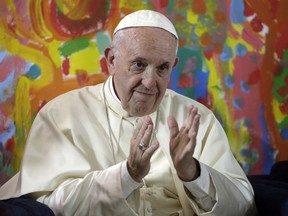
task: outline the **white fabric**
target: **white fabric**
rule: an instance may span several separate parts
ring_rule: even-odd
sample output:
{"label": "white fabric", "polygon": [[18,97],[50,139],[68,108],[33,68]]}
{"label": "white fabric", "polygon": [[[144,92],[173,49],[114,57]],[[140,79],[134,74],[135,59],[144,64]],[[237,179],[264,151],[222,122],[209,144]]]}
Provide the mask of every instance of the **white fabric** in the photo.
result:
{"label": "white fabric", "polygon": [[[103,83],[70,92],[58,97],[44,106],[35,119],[28,138],[20,172],[0,188],[0,200],[27,194],[48,205],[58,215],[162,215],[166,209],[171,212],[175,211],[182,215],[247,215],[254,208],[253,191],[245,175],[230,150],[227,139],[221,126],[212,113],[202,105],[168,89],[159,107],[159,127],[156,137],[161,145],[151,160],[151,170],[140,185],[131,192],[125,183],[121,177],[125,176],[129,179],[123,172],[123,166],[129,153],[130,138],[136,119],[127,113],[113,96],[107,83],[104,89],[109,107],[109,115],[113,131],[113,148],[111,148],[103,95]],[[187,114],[187,109],[190,104],[197,106],[201,115],[201,122],[194,157],[200,161],[202,175],[194,182],[184,183],[193,195],[189,198],[184,189],[183,183],[177,176],[176,171],[173,167],[169,152],[169,132],[166,120],[169,115],[174,115],[181,126]],[[151,113],[151,118],[155,123],[156,113]],[[114,153],[116,162],[112,159]],[[173,207],[170,209],[170,200]],[[125,191],[129,193],[125,197]],[[158,210],[156,206],[162,206]]]}
{"label": "white fabric", "polygon": [[147,10],[141,10],[134,12],[127,15],[121,20],[117,26],[114,31],[114,35],[118,31],[122,29],[134,27],[155,27],[163,29],[169,32],[175,36],[178,40],[178,36],[173,24],[171,22],[167,17],[160,13],[155,11]]}

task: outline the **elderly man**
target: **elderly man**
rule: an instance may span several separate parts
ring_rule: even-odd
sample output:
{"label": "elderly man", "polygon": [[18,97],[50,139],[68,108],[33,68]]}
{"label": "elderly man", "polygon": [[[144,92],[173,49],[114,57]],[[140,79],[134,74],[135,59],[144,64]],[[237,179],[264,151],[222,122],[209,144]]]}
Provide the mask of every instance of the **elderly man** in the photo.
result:
{"label": "elderly man", "polygon": [[24,195],[28,195],[49,206],[56,215],[175,215],[225,215],[232,216],[253,214],[254,207],[253,190],[241,168],[233,156],[226,136],[221,126],[211,111],[195,101],[167,89],[172,69],[177,63],[178,36],[172,23],[162,14],[147,10],[141,10],[124,17],[115,29],[112,46],[105,50],[110,76],[105,83],[72,91],[58,97],[49,103],[40,111],[35,119],[28,138],[20,172],[4,185],[0,191],[2,199]]}

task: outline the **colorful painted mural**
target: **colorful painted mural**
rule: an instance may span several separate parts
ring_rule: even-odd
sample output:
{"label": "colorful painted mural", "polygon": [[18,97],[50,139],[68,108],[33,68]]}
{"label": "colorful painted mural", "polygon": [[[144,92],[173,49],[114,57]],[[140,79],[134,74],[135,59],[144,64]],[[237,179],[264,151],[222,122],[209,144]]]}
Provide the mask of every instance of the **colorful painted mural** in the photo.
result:
{"label": "colorful painted mural", "polygon": [[172,74],[170,88],[182,94],[195,99],[212,109],[222,124],[228,136],[234,153],[247,174],[263,174],[268,172],[275,161],[288,159],[288,12],[288,1],[284,0],[157,0],[117,0],[108,1],[100,0],[0,0],[0,182],[3,182],[18,171],[26,140],[32,122],[38,111],[50,100],[60,94],[73,89],[102,82],[108,74],[103,54],[104,48],[110,44],[113,30],[122,16],[138,9],[151,9],[164,13],[173,21],[180,37],[179,49],[178,53],[180,60]]}

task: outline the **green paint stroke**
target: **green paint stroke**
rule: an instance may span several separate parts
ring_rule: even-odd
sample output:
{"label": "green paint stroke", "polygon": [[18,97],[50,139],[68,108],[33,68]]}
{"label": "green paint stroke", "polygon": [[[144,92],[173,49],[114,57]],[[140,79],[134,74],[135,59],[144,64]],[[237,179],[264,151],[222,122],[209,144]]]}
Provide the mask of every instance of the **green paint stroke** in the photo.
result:
{"label": "green paint stroke", "polygon": [[278,126],[281,130],[282,129],[288,128],[288,117],[285,117],[283,121],[278,124]]}
{"label": "green paint stroke", "polygon": [[[288,87],[286,81],[288,78],[288,68],[284,63],[282,67],[278,69],[278,72],[275,77],[274,75],[273,86],[273,95],[279,103],[283,103],[284,101],[288,99],[287,93],[285,92],[288,92]],[[282,57],[281,61],[283,62],[287,62],[288,60],[288,49],[284,51],[283,59]]]}
{"label": "green paint stroke", "polygon": [[58,49],[61,55],[62,56],[66,57],[71,55],[72,54],[88,47],[89,45],[90,40],[87,38],[83,38],[83,37],[81,38],[77,38],[73,40],[68,41],[62,44],[62,46]]}

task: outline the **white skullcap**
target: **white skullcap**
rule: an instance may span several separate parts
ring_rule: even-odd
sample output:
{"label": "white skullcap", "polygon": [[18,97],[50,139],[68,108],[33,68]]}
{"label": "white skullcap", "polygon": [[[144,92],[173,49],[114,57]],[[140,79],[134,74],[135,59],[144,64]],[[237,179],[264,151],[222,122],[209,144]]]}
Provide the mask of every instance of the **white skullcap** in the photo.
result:
{"label": "white skullcap", "polygon": [[169,32],[175,36],[178,40],[178,36],[173,24],[171,22],[167,17],[160,13],[155,11],[149,10],[140,10],[135,12],[134,12],[125,16],[119,23],[115,29],[113,35],[118,31],[122,29],[133,27],[155,27],[163,29]]}

